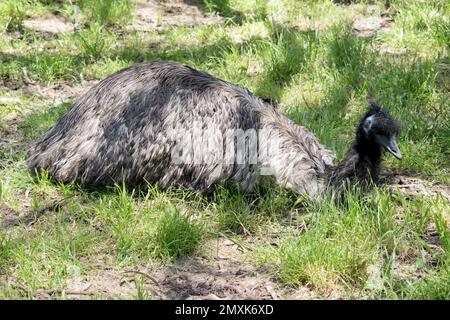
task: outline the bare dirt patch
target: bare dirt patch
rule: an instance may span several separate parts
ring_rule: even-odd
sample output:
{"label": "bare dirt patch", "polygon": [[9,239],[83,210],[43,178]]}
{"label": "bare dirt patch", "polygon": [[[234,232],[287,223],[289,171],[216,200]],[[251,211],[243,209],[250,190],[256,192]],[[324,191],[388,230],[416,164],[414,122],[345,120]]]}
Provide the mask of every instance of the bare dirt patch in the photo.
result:
{"label": "bare dirt patch", "polygon": [[340,9],[348,13],[354,32],[357,37],[370,37],[380,33],[386,33],[390,31],[394,13],[390,9],[386,9],[376,5],[347,4],[343,5],[337,5]]}
{"label": "bare dirt patch", "polygon": [[423,196],[436,198],[440,194],[450,205],[450,186],[446,185],[438,184],[434,184],[429,181],[422,179],[418,177],[413,177],[401,175],[396,175],[389,178],[389,189],[393,192],[399,192],[405,195],[409,198],[415,198],[419,196]]}
{"label": "bare dirt patch", "polygon": [[[46,103],[60,103],[64,101],[78,97],[99,81],[95,80],[91,81],[84,81],[80,84],[76,84],[65,82],[61,82],[47,86],[41,85],[29,79],[26,75],[22,81],[0,81],[0,90],[7,92],[15,91],[29,97],[31,97],[39,99]],[[5,98],[0,99],[17,99],[19,104],[21,102],[16,98]],[[7,103],[11,103],[11,101],[6,101]]]}
{"label": "bare dirt patch", "polygon": [[129,277],[127,277],[126,273],[114,268],[108,269],[101,269],[89,275],[76,275],[69,279],[66,284],[66,288],[62,291],[71,299],[86,299],[86,297],[95,295],[113,298],[119,296],[123,298],[132,298],[136,291],[136,286],[133,280]]}
{"label": "bare dirt patch", "polygon": [[308,289],[295,291],[284,287],[274,281],[266,271],[256,268],[250,263],[249,256],[245,250],[231,241],[223,238],[209,242],[207,252],[201,256],[186,259],[167,268],[155,276],[159,284],[158,289],[160,299],[187,299],[191,300],[202,299],[274,299],[297,298],[310,299],[314,296]]}
{"label": "bare dirt patch", "polygon": [[[313,299],[315,296],[311,290],[305,287],[295,290],[283,287],[274,281],[266,271],[256,268],[250,263],[248,254],[230,240],[221,238],[209,242],[203,255],[183,259],[167,266],[153,267],[142,266],[135,269],[125,270],[115,267],[105,267],[102,263],[97,270],[87,275],[75,275],[67,281],[65,288],[57,293],[64,292],[69,299],[85,298],[90,296],[117,297],[126,298],[137,294],[136,278],[140,278],[143,282],[142,287],[149,292],[152,299],[175,299],[192,300],[205,299],[209,300],[232,299],[256,299],[260,300],[279,299]],[[113,264],[104,263],[108,266]]]}
{"label": "bare dirt patch", "polygon": [[62,19],[55,17],[41,17],[39,18],[31,18],[23,21],[23,26],[28,29],[41,33],[53,34],[58,33],[73,33],[75,29],[74,25]]}
{"label": "bare dirt patch", "polygon": [[0,217],[2,217],[2,219],[0,227],[5,228],[9,227],[10,226],[18,224],[19,217],[19,213],[2,203],[0,203]]}
{"label": "bare dirt patch", "polygon": [[73,99],[79,96],[98,81],[84,81],[82,85],[78,84],[59,83],[52,85],[48,86],[44,86],[37,84],[29,84],[21,88],[24,95],[35,97],[50,103],[60,103],[68,100]]}
{"label": "bare dirt patch", "polygon": [[389,32],[392,19],[384,17],[376,16],[368,16],[370,17],[365,17],[358,19],[353,22],[353,27],[358,37],[369,37],[374,35],[380,32],[385,32],[383,33]]}
{"label": "bare dirt patch", "polygon": [[129,28],[141,31],[148,31],[161,30],[176,26],[187,26],[206,25],[219,24],[223,22],[223,18],[219,16],[208,15],[202,12],[197,6],[185,3],[184,1],[170,1],[158,2],[146,0],[135,0],[136,8],[133,13],[134,22]]}

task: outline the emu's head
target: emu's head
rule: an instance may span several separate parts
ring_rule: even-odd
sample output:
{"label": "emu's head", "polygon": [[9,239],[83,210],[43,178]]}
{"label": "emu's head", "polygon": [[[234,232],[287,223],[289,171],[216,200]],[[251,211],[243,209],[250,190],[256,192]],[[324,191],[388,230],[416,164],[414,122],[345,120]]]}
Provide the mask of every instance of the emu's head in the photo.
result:
{"label": "emu's head", "polygon": [[376,102],[372,102],[367,113],[363,117],[359,126],[357,135],[360,143],[364,143],[362,140],[375,143],[383,147],[397,158],[402,159],[401,153],[398,147],[396,139],[401,127],[399,122],[392,117],[387,110],[383,109]]}

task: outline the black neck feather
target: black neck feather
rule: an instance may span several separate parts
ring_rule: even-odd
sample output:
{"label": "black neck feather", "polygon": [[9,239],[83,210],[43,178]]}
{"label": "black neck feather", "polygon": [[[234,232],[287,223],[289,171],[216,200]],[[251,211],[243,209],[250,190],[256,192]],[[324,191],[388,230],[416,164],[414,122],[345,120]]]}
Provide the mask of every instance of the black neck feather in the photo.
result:
{"label": "black neck feather", "polygon": [[353,146],[355,150],[359,155],[359,160],[369,160],[369,162],[375,165],[379,164],[381,160],[382,151],[380,145],[374,141],[368,139],[363,133],[358,131],[356,136],[356,140]]}
{"label": "black neck feather", "polygon": [[347,180],[352,184],[357,183],[364,187],[369,185],[372,182],[377,183],[382,152],[380,147],[377,143],[366,138],[362,131],[358,130],[356,136],[356,140],[352,145],[344,158],[333,170],[331,174],[330,182],[333,187],[338,190],[342,190],[343,187]]}

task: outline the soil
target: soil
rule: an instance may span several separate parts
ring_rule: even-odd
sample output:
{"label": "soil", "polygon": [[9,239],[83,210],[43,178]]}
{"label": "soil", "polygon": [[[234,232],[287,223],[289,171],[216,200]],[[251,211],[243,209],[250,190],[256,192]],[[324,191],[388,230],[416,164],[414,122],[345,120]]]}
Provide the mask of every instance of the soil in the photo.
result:
{"label": "soil", "polygon": [[274,299],[285,298],[288,292],[273,281],[266,271],[256,269],[250,262],[247,253],[240,247],[228,239],[218,239],[210,242],[206,253],[202,256],[190,258],[175,264],[161,272],[156,277],[160,285],[160,299],[186,299],[190,300],[203,299]]}
{"label": "soil", "polygon": [[283,287],[272,279],[267,270],[258,269],[250,263],[248,253],[239,246],[227,239],[220,238],[207,243],[202,255],[183,259],[168,266],[158,268],[142,266],[133,270],[119,270],[114,267],[108,267],[100,266],[98,270],[86,276],[77,275],[69,280],[64,292],[74,298],[82,298],[100,293],[109,297],[121,296],[123,298],[136,294],[135,278],[141,276],[145,283],[144,288],[151,293],[153,299],[179,299],[192,300],[205,299],[209,300],[232,299],[255,299],[259,300],[282,299],[314,299],[314,293],[305,287],[295,290]]}
{"label": "soil", "polygon": [[218,24],[223,23],[223,18],[217,15],[208,14],[202,11],[202,9],[195,5],[187,3],[184,1],[168,1],[160,2],[145,0],[135,0],[136,8],[133,13],[134,21],[132,25],[127,28],[142,31],[150,31],[166,29],[175,26],[190,26]]}
{"label": "soil", "polygon": [[397,192],[401,193],[405,195],[410,199],[415,198],[419,196],[423,196],[436,198],[440,194],[450,205],[450,186],[441,184],[434,184],[426,180],[419,177],[414,177],[402,175],[395,175],[388,178],[389,189],[393,192]]}
{"label": "soil", "polygon": [[353,24],[353,29],[355,30],[357,37],[369,37],[375,35],[379,32],[385,32],[383,33],[389,32],[390,28],[390,22],[393,21],[389,18],[376,16],[372,16],[368,17],[365,17],[355,20]]}
{"label": "soil", "polygon": [[[126,28],[130,30],[148,31],[161,30],[176,26],[189,26],[219,24],[224,22],[223,17],[206,12],[200,5],[195,5],[195,2],[175,0],[167,1],[133,0],[135,7],[132,13],[133,17],[133,23]],[[76,31],[76,26],[72,23],[60,17],[52,16],[46,16],[44,17],[35,17],[24,20],[22,25],[27,29],[32,30],[38,34],[49,35],[60,33],[72,33]]]}
{"label": "soil", "polygon": [[31,18],[23,21],[23,26],[28,29],[32,30],[39,33],[55,34],[58,33],[73,33],[75,29],[75,26],[69,22],[63,19],[54,17],[40,17],[38,18]]}

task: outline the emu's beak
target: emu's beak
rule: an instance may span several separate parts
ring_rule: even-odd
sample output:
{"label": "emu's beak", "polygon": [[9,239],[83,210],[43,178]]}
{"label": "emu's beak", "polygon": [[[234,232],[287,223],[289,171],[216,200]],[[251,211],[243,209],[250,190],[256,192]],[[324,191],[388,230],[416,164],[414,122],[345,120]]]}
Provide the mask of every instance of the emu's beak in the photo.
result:
{"label": "emu's beak", "polygon": [[393,154],[397,159],[401,160],[402,156],[397,144],[396,137],[395,135],[392,136],[388,138],[388,137],[381,135],[377,135],[376,138],[378,143],[384,147],[386,148],[386,150]]}

